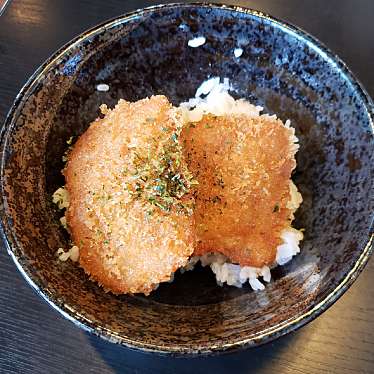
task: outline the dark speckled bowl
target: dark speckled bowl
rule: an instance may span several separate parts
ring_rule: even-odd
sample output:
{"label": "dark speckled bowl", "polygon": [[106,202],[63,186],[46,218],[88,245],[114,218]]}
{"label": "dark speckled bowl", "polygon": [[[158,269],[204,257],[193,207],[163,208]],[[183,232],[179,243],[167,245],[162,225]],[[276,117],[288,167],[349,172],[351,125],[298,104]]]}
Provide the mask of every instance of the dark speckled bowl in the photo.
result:
{"label": "dark speckled bowl", "polygon": [[[166,5],[138,11],[98,26],[75,39],[49,59],[33,76],[18,95],[2,130],[1,148],[2,228],[9,253],[28,282],[49,304],[80,327],[111,341],[147,351],[180,354],[211,353],[258,345],[276,338],[305,324],[327,309],[354,282],[371,254],[373,198],[371,175],[373,168],[373,104],[344,64],[316,40],[294,27],[254,11],[217,5]],[[295,223],[306,230],[301,254],[286,266],[277,268],[273,273],[273,280],[263,292],[253,292],[249,288],[217,287],[209,270],[200,268],[186,274],[177,274],[174,284],[163,284],[150,296],[112,296],[90,281],[81,269],[71,263],[59,263],[54,255],[58,247],[68,247],[68,238],[58,225],[58,215],[51,203],[51,193],[64,182],[60,172],[67,138],[81,134],[98,115],[98,107],[102,102],[112,106],[121,98],[136,100],[154,94],[165,94],[176,104],[192,96],[201,82],[211,76],[229,77],[235,89],[235,95],[264,106],[267,112],[278,114],[282,120],[291,119],[300,140],[297,171],[294,178],[305,199]],[[206,43],[198,48],[190,48],[187,41],[197,36],[206,36]],[[106,82],[110,87],[109,92],[98,92],[95,86]],[[243,48],[243,54],[236,58],[234,48]]]}

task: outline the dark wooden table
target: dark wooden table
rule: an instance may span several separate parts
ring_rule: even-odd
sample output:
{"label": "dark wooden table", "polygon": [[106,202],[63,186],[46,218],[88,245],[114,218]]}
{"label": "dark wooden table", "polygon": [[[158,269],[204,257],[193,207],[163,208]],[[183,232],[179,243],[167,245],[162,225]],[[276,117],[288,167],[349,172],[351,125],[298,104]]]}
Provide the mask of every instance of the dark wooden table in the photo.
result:
{"label": "dark wooden table", "polygon": [[[374,261],[370,262],[355,284],[336,304],[316,320],[295,333],[263,347],[220,357],[197,358],[193,359],[161,357],[135,352],[110,344],[88,335],[60,316],[36,295],[21,277],[5,250],[0,248],[0,373],[47,373],[210,373],[327,373],[374,373]],[[13,0],[0,18],[0,122],[4,120],[6,113],[19,89],[36,68],[55,50],[76,35],[102,21],[133,9],[154,4],[152,1],[88,0]],[[295,24],[316,36],[342,57],[366,87],[370,94],[374,97],[374,0],[255,0],[251,1],[226,1],[230,3],[248,6],[266,12]]]}

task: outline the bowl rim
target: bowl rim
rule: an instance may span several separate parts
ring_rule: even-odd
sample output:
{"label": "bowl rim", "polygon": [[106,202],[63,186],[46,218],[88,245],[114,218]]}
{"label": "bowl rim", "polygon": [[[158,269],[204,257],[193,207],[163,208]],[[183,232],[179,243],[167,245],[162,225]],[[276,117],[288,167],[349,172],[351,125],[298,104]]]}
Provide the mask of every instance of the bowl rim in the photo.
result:
{"label": "bowl rim", "polygon": [[0,234],[7,251],[22,275],[30,286],[53,308],[74,324],[86,331],[113,343],[119,344],[131,349],[160,354],[185,355],[203,354],[208,355],[232,351],[262,345],[299,328],[313,320],[328,308],[342,296],[357,278],[367,263],[373,251],[374,234],[373,227],[373,217],[369,225],[369,235],[363,242],[360,255],[350,270],[342,276],[337,286],[315,305],[311,303],[304,312],[296,315],[263,331],[246,338],[241,338],[236,341],[219,345],[213,343],[203,346],[159,345],[145,342],[126,337],[104,327],[96,325],[67,305],[61,302],[56,295],[51,294],[37,277],[28,268],[24,268],[16,254],[17,250],[17,240],[11,228],[12,224],[7,216],[3,180],[7,142],[15,121],[19,113],[33,88],[64,54],[89,37],[96,35],[120,24],[124,24],[140,16],[170,8],[204,8],[223,9],[247,14],[253,17],[267,21],[289,34],[305,42],[320,55],[335,66],[361,98],[371,123],[371,136],[374,131],[374,103],[360,82],[341,59],[321,42],[299,27],[257,10],[240,6],[202,2],[191,3],[177,3],[161,4],[135,10],[105,21],[85,31],[66,43],[50,56],[28,79],[17,95],[8,113],[0,133],[0,176],[1,180],[0,213]]}

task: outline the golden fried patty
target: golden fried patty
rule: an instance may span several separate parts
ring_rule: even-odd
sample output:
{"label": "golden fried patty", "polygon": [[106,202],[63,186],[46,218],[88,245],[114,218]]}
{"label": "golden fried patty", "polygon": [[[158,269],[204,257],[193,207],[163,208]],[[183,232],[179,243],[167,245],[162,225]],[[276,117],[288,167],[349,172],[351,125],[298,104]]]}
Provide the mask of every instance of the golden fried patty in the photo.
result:
{"label": "golden fried patty", "polygon": [[[147,194],[147,200],[141,199],[141,193],[145,193],[148,166],[155,162],[152,155],[160,145],[169,141],[178,124],[178,115],[164,96],[156,96],[132,103],[121,100],[113,110],[102,108],[105,118],[94,121],[89,128],[78,140],[70,154],[64,173],[66,180],[66,187],[70,196],[70,205],[66,214],[67,223],[75,243],[80,249],[80,264],[87,273],[107,290],[117,293],[134,293],[141,292],[148,294],[160,282],[169,280],[172,273],[185,264],[193,251],[194,240],[191,217],[172,210],[167,212],[154,206],[160,202],[151,200],[151,195]],[[139,160],[148,160],[149,165]],[[179,142],[176,136],[172,141]],[[178,159],[178,164],[185,161]]]}
{"label": "golden fried patty", "polygon": [[268,116],[252,117],[241,115],[216,117],[212,115],[205,115],[200,121],[186,126],[183,131],[184,151],[188,166],[199,183],[195,194],[196,204],[194,212],[196,239],[195,255],[201,255],[208,252],[220,252],[227,256],[236,264],[258,267],[274,264],[277,246],[281,244],[280,234],[283,229],[290,226],[292,212],[286,207],[290,197],[290,175],[296,164],[294,157],[297,147],[293,142],[294,129],[285,127],[281,121]]}

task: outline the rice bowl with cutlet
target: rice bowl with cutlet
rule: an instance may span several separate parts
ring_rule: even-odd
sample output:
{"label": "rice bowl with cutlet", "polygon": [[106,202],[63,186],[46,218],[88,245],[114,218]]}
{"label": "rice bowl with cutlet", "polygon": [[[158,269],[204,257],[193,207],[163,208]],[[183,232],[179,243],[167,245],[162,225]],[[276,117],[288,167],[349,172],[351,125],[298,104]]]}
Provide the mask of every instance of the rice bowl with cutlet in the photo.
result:
{"label": "rice bowl with cutlet", "polygon": [[59,247],[57,254],[62,261],[79,259],[79,264],[91,278],[113,293],[149,293],[158,287],[160,282],[170,281],[177,269],[192,270],[199,260],[203,266],[209,265],[216,277],[217,283],[240,287],[247,281],[253,290],[264,290],[264,282],[271,282],[271,267],[285,264],[300,251],[299,244],[303,237],[302,232],[290,226],[295,214],[303,199],[290,178],[296,165],[295,154],[298,149],[297,139],[289,121],[284,124],[274,115],[260,114],[262,110],[243,99],[236,100],[229,94],[230,86],[228,79],[216,77],[203,82],[196,92],[195,97],[174,108],[164,96],[154,96],[132,103],[120,100],[114,109],[110,110],[104,104],[101,108],[103,117],[95,120],[69,151],[64,172],[66,185],[55,192],[52,199],[62,209],[66,208],[66,213],[61,219],[71,233],[74,245],[66,251]]}

